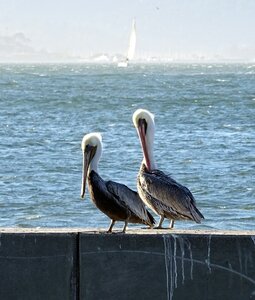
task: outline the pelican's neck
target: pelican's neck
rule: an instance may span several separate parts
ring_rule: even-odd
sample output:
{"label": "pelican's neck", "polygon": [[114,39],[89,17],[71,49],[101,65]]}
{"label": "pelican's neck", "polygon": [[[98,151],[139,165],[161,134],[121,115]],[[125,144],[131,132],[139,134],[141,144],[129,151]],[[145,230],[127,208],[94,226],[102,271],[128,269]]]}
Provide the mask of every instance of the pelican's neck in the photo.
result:
{"label": "pelican's neck", "polygon": [[[148,156],[150,163],[150,169],[156,169],[156,164],[154,156],[153,147],[153,143],[151,144],[147,143]],[[145,158],[143,158],[143,162],[146,166]]]}
{"label": "pelican's neck", "polygon": [[[148,156],[150,163],[150,169],[156,169],[156,163],[154,157],[154,138],[155,126],[153,122],[149,123],[148,122],[148,126],[146,136],[146,144],[147,148]],[[144,162],[146,166],[145,160],[146,159],[143,159],[143,164]]]}
{"label": "pelican's neck", "polygon": [[98,143],[96,152],[92,160],[91,161],[88,172],[88,175],[92,170],[95,171],[97,174],[98,172],[98,165],[102,152],[102,143],[100,143],[102,142]]}

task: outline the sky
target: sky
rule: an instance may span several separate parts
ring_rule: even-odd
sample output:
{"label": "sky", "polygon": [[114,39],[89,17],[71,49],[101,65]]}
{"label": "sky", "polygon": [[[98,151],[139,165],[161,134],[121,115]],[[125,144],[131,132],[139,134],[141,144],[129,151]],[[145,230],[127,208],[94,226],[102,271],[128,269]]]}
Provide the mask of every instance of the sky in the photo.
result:
{"label": "sky", "polygon": [[46,0],[42,1],[36,0],[0,0],[0,61],[7,59],[20,59],[27,57],[34,59],[48,59],[72,57],[89,57],[104,53],[109,55],[124,54],[127,50],[130,31],[133,17],[136,19],[137,37],[136,58],[152,57],[190,58],[202,57],[207,58],[217,58],[255,60],[255,0],[92,0]]}

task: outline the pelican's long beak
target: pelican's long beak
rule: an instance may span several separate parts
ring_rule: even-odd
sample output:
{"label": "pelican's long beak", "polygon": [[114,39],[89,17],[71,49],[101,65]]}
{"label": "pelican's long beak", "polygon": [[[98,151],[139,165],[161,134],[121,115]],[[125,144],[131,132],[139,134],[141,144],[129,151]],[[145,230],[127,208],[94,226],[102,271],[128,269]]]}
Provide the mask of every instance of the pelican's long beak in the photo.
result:
{"label": "pelican's long beak", "polygon": [[96,152],[96,147],[89,145],[87,145],[83,152],[83,168],[82,175],[81,192],[81,198],[84,198],[85,194],[86,185],[88,169],[91,162]]}
{"label": "pelican's long beak", "polygon": [[147,169],[150,170],[151,168],[151,166],[148,153],[148,149],[146,141],[146,138],[147,124],[145,119],[139,119],[138,122],[138,132],[142,148],[145,161]]}

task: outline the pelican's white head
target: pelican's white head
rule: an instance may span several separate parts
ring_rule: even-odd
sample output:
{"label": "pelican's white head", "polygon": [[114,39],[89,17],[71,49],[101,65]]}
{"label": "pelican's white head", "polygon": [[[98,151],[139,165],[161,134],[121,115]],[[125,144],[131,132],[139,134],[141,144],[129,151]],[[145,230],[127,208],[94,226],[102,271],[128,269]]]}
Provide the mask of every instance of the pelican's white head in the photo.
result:
{"label": "pelican's white head", "polygon": [[102,137],[100,133],[96,132],[94,133],[90,133],[83,136],[85,137],[83,137],[81,145],[82,151],[84,151],[87,145],[93,146],[97,146],[102,145]]}
{"label": "pelican's white head", "polygon": [[97,169],[98,163],[102,153],[102,137],[100,133],[89,133],[84,136],[82,140],[81,146],[83,155],[83,173],[82,180],[81,193],[81,197],[83,198],[85,194],[86,183],[87,175],[93,170],[97,173]]}
{"label": "pelican's white head", "polygon": [[156,165],[154,159],[153,150],[154,134],[155,130],[154,115],[147,110],[143,109],[139,109],[134,112],[133,117],[133,122],[135,127],[136,127],[141,144],[143,152],[144,158],[144,162],[146,166],[149,170],[151,169],[155,169]]}

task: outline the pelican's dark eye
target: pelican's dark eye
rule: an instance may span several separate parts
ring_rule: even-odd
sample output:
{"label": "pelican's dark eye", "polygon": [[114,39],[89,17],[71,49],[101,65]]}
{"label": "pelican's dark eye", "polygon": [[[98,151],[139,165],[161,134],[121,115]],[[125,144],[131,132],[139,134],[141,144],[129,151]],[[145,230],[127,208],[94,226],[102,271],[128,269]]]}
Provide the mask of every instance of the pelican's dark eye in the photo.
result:
{"label": "pelican's dark eye", "polygon": [[85,152],[88,153],[92,151],[94,147],[95,146],[93,146],[89,144],[87,144],[85,148]]}
{"label": "pelican's dark eye", "polygon": [[90,151],[91,147],[88,143],[85,148],[85,152],[86,152]]}

